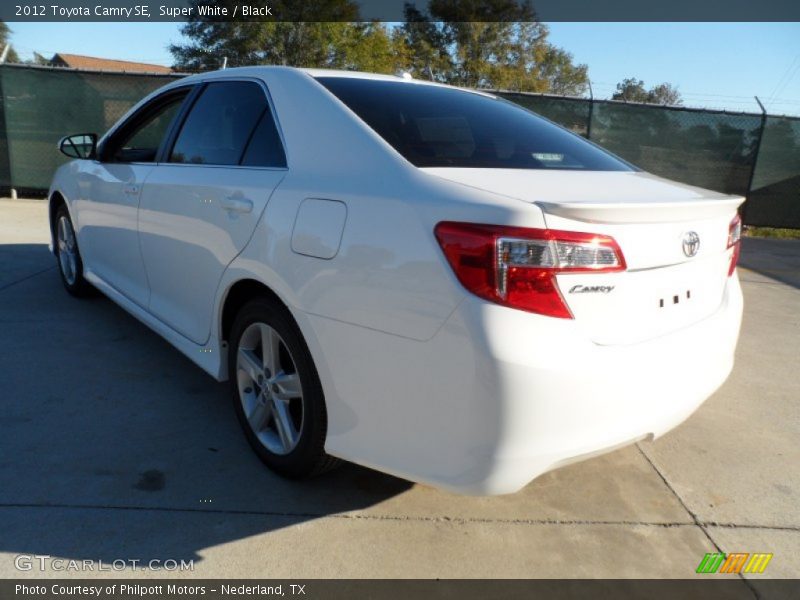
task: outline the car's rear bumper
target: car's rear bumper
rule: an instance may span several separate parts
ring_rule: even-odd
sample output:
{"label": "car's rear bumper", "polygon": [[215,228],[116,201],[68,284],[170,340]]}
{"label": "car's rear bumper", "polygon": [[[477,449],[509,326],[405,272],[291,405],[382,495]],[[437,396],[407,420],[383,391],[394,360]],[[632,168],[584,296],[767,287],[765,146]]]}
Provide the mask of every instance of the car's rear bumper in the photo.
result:
{"label": "car's rear bumper", "polygon": [[[487,340],[503,392],[501,396],[504,424],[485,479],[475,488],[476,492],[500,493],[515,491],[538,475],[561,465],[650,436],[659,437],[685,420],[724,382],[732,369],[742,310],[741,292],[737,278],[731,278],[722,307],[713,316],[680,331],[645,342],[626,346],[596,346],[566,326],[562,332],[543,335],[534,321],[518,318],[518,313],[486,307],[468,318],[486,318]],[[541,345],[529,340],[543,339]]]}
{"label": "car's rear bumper", "polygon": [[469,494],[499,494],[515,492],[547,470],[651,436],[659,437],[683,421],[724,382],[732,368],[742,311],[742,294],[737,277],[730,278],[722,305],[712,316],[679,331],[641,343],[624,346],[600,346],[589,341],[574,321],[543,317],[467,298],[432,339],[423,343],[358,328],[335,332],[343,324],[317,323],[322,340],[338,338],[338,348],[321,373],[328,398],[329,422],[328,452],[410,479]]}

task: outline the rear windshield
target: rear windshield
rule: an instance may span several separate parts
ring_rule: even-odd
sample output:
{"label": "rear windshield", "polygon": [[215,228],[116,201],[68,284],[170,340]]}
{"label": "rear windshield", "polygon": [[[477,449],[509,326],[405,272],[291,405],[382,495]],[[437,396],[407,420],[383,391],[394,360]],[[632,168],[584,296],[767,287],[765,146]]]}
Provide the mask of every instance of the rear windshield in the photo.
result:
{"label": "rear windshield", "polygon": [[452,88],[388,81],[341,77],[321,77],[317,80],[336,96],[416,167],[500,168],[513,169],[561,169],[607,171],[631,171],[631,166],[580,137],[510,102]]}

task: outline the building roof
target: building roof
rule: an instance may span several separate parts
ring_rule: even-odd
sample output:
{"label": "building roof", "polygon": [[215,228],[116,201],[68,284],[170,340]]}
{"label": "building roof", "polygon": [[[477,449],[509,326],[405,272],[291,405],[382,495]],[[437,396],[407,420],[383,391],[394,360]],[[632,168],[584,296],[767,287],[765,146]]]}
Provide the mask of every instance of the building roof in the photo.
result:
{"label": "building roof", "polygon": [[70,68],[92,70],[126,72],[155,73],[172,73],[171,68],[160,65],[102,58],[62,53],[57,53],[52,58],[51,63],[56,65],[63,66]]}

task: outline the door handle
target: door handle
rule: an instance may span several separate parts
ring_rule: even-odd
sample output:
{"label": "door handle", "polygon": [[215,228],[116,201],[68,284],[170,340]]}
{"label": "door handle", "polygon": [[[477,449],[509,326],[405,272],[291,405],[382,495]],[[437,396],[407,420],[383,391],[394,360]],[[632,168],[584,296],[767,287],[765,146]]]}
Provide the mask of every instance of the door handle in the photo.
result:
{"label": "door handle", "polygon": [[123,188],[123,193],[127,195],[134,196],[139,194],[139,185],[135,184],[125,184]]}
{"label": "door handle", "polygon": [[253,208],[253,202],[249,199],[227,196],[221,200],[220,204],[223,209],[230,212],[245,213],[250,213]]}

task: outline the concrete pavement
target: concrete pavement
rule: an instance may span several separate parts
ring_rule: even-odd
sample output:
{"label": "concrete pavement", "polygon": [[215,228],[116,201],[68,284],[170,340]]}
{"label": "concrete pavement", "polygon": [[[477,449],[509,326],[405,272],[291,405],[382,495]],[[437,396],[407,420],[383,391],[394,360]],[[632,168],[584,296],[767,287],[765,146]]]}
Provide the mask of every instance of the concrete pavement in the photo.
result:
{"label": "concrete pavement", "polygon": [[[800,571],[800,389],[797,350],[800,345],[800,242],[745,240],[740,272],[746,297],[746,311],[735,371],[725,386],[688,421],[667,436],[544,475],[516,495],[490,498],[459,497],[349,465],[309,482],[289,483],[271,474],[250,452],[235,420],[224,384],[217,384],[156,335],[103,297],[77,301],[63,291],[47,242],[46,205],[41,201],[0,201],[0,577],[59,577],[63,572],[16,571],[13,558],[20,553],[128,563],[125,577],[648,577],[690,578],[705,552],[771,552],[775,555],[762,577],[796,577]],[[134,571],[132,560],[194,559],[191,573]]]}

